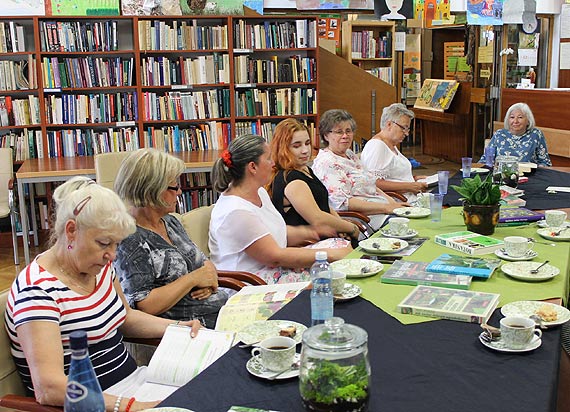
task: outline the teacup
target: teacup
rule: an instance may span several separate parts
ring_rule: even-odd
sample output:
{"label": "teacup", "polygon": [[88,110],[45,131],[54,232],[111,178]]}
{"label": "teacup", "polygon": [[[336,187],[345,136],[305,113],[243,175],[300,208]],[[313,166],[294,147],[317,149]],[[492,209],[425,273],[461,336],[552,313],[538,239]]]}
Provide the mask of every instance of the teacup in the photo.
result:
{"label": "teacup", "polygon": [[529,318],[512,316],[514,317],[506,317],[500,320],[501,340],[504,342],[505,346],[511,349],[521,349],[526,348],[535,336],[540,337],[542,336],[542,332],[540,329],[536,329],[535,321]]}
{"label": "teacup", "polygon": [[409,227],[409,220],[408,218],[400,217],[394,217],[390,219],[389,224],[390,233],[394,234],[395,235],[405,235],[408,233]]}
{"label": "teacup", "polygon": [[528,252],[535,245],[528,238],[519,236],[509,236],[504,238],[505,252],[508,256],[515,257],[521,257],[525,256]]}
{"label": "teacup", "polygon": [[567,213],[561,210],[547,210],[545,213],[545,218],[547,226],[552,227],[559,227],[563,226],[567,216]]}
{"label": "teacup", "polygon": [[416,196],[416,203],[418,207],[426,208],[430,208],[430,198],[429,193],[418,193]]}
{"label": "teacup", "polygon": [[261,364],[265,369],[273,371],[283,371],[291,367],[294,361],[296,350],[296,346],[297,342],[293,339],[289,337],[278,336],[264,339],[260,342],[259,347],[252,348],[251,355],[253,356],[260,355]]}
{"label": "teacup", "polygon": [[344,290],[346,279],[346,274],[342,272],[334,271],[331,274],[331,286],[333,294],[334,295],[342,295]]}

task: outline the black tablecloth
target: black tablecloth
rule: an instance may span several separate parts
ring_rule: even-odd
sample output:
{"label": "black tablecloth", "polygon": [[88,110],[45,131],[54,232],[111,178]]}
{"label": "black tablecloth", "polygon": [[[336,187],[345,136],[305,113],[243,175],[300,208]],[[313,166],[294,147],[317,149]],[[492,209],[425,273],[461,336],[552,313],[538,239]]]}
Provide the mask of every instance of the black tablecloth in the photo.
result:
{"label": "black tablecloth", "polygon": [[[545,189],[550,186],[570,186],[570,173],[562,172],[545,168],[538,168],[535,173],[528,175],[528,182],[519,184],[518,188],[522,189],[526,193],[521,197],[526,200],[526,207],[535,210],[549,209],[570,208],[570,193],[558,192],[554,194],[547,193]],[[444,204],[451,206],[460,206],[459,196],[450,186],[444,198]],[[461,171],[449,178],[449,186],[454,185],[460,185],[462,178]],[[485,173],[480,176],[485,179]]]}
{"label": "black tablecloth", "polygon": [[[335,304],[335,315],[344,318],[347,323],[357,324],[369,333],[369,355],[372,371],[370,412],[437,412],[478,411],[485,412],[528,411],[536,412],[555,411],[560,350],[560,328],[553,328],[544,332],[542,346],[531,352],[519,354],[498,353],[483,346],[478,339],[479,325],[453,321],[440,320],[405,326],[361,297],[351,301]],[[250,350],[235,347],[193,380],[159,405],[183,407],[199,412],[225,412],[233,405],[289,412],[304,411],[296,378],[278,381],[269,381],[251,376],[244,367],[250,356]],[[275,315],[276,319],[286,319],[310,324],[310,308],[309,293],[305,291]],[[500,315],[497,309],[490,323],[497,326]]]}

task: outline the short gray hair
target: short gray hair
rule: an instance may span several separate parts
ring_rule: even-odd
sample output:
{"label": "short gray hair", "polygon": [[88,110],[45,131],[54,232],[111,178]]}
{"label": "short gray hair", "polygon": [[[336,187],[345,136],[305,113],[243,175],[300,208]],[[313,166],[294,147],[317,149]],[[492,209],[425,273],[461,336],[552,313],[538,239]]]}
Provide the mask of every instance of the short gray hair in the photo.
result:
{"label": "short gray hair", "polygon": [[144,148],[133,152],[126,157],[121,164],[115,181],[114,188],[120,197],[131,206],[136,207],[166,207],[167,205],[161,196],[164,191],[167,190],[169,183],[177,179],[185,171],[185,165],[182,160],[166,153],[152,148]]}
{"label": "short gray hair", "polygon": [[55,218],[51,241],[56,242],[64,237],[66,221],[74,220],[78,227],[92,228],[112,232],[122,239],[135,232],[136,226],[134,219],[128,212],[126,206],[116,193],[109,189],[99,185],[92,180],[81,177],[75,177],[59,186],[53,193],[53,199],[55,203]]}
{"label": "short gray hair", "polygon": [[385,128],[388,121],[395,122],[397,123],[399,119],[403,116],[407,116],[410,120],[414,118],[414,113],[410,110],[403,104],[399,103],[393,103],[383,109],[382,115],[381,117],[380,128],[383,129]]}
{"label": "short gray hair", "polygon": [[526,117],[528,121],[527,130],[535,128],[536,124],[534,116],[530,108],[527,104],[522,102],[518,102],[510,106],[505,115],[504,122],[504,128],[508,130],[508,120],[513,111],[518,110],[522,112]]}
{"label": "short gray hair", "polygon": [[357,126],[356,122],[353,117],[348,111],[340,109],[333,109],[325,111],[320,117],[319,124],[319,133],[321,138],[321,142],[324,147],[328,147],[329,143],[326,139],[325,136],[332,131],[334,127],[343,122],[349,122],[353,131],[356,131]]}

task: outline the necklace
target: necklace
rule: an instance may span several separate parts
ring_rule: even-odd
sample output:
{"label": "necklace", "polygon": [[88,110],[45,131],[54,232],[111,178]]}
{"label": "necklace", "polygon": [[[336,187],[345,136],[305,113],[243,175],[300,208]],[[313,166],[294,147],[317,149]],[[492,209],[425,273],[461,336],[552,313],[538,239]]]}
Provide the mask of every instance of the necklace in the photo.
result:
{"label": "necklace", "polygon": [[60,272],[65,276],[70,283],[80,289],[89,294],[93,293],[93,290],[90,290],[78,282],[70,275],[68,273],[58,262],[57,264]]}

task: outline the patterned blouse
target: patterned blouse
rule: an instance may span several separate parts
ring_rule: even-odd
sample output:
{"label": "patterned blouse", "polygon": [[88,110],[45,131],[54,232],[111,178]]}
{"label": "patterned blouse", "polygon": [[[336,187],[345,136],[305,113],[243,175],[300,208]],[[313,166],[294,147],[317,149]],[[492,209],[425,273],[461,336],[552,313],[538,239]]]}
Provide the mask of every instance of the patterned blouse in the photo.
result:
{"label": "patterned blouse", "polygon": [[[540,129],[533,128],[526,131],[523,135],[519,136],[514,135],[506,129],[500,129],[495,132],[489,144],[490,147],[495,147],[496,152],[496,156],[500,155],[515,156],[522,162],[530,162],[535,163],[541,166],[552,166],[548,152],[544,136]],[[486,159],[484,154],[478,162],[485,163]]]}

